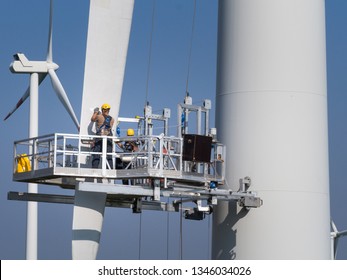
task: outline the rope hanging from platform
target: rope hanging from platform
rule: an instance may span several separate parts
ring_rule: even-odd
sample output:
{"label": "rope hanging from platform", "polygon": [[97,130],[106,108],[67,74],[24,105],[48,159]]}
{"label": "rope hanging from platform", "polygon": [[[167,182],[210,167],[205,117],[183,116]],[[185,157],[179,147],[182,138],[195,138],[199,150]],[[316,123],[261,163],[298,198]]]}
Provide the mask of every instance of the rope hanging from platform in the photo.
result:
{"label": "rope hanging from platform", "polygon": [[138,259],[141,260],[141,249],[142,245],[141,247],[142,243],[142,213],[140,213],[139,229],[139,246]]}
{"label": "rope hanging from platform", "polygon": [[183,258],[183,206],[182,208],[183,202],[181,197],[180,208],[180,236],[179,241],[180,239],[180,250],[179,254],[180,256],[180,260],[184,259]]}
{"label": "rope hanging from platform", "polygon": [[211,215],[208,215],[208,246],[207,259],[210,259],[211,257],[211,229],[212,231],[211,222]]}
{"label": "rope hanging from platform", "polygon": [[[167,222],[166,227],[167,225],[167,237],[166,235],[167,242],[166,247],[167,245],[166,251],[167,249],[167,260],[169,260],[169,224],[170,220],[169,211],[165,211],[167,212],[167,216],[166,218]],[[170,199],[168,196],[167,201],[167,205],[169,205]]]}

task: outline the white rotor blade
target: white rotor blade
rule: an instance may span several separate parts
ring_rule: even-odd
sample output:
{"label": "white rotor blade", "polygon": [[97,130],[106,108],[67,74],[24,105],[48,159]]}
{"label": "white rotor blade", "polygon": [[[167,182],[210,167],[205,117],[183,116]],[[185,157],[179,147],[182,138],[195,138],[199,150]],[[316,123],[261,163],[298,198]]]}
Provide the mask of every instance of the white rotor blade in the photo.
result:
{"label": "white rotor blade", "polygon": [[53,13],[53,0],[51,0],[50,3],[50,8],[49,25],[49,30],[48,43],[47,56],[46,60],[47,62],[51,62],[53,61],[52,52],[52,31],[53,25],[52,21]]}
{"label": "white rotor blade", "polygon": [[75,201],[73,217],[73,229],[72,252],[72,260],[95,260],[97,256],[102,228],[107,193],[83,191],[75,190]]}
{"label": "white rotor blade", "polygon": [[334,248],[334,259],[336,259],[337,252],[338,246],[338,242],[339,238],[343,236],[347,236],[347,230],[341,231],[339,232],[334,222],[331,219],[331,226],[334,233],[334,238],[333,236],[334,242],[333,240]]}
{"label": "white rotor blade", "polygon": [[338,236],[340,237],[341,236],[347,236],[347,230],[343,230],[345,231],[338,232]]}
{"label": "white rotor blade", "polygon": [[338,238],[334,238],[334,259],[336,259],[337,254],[338,242]]}
{"label": "white rotor blade", "polygon": [[79,123],[77,119],[73,109],[68,98],[66,93],[58,77],[53,69],[51,69],[47,72],[49,72],[51,79],[53,87],[59,99],[62,103],[67,111],[74,122],[78,130],[79,128]]}
{"label": "white rotor blade", "polygon": [[[28,87],[24,94],[19,100],[16,105],[7,115],[4,119],[5,122],[20,106],[21,106],[29,96],[30,94],[30,87]],[[46,76],[47,74],[45,73],[43,74],[39,74],[39,85],[40,85]]]}
{"label": "white rotor blade", "polygon": [[336,226],[334,222],[331,220],[331,225],[333,232],[337,233],[338,231]]}
{"label": "white rotor blade", "polygon": [[347,230],[346,230],[339,232],[337,230],[335,225],[335,227],[334,231],[336,228],[336,235],[334,239],[334,259],[336,259],[338,246],[338,242],[340,237],[347,236]]}
{"label": "white rotor blade", "polygon": [[85,135],[91,133],[89,130],[91,114],[89,108],[99,107],[102,103],[107,103],[111,105],[110,115],[117,121],[122,91],[128,47],[130,35],[134,4],[134,0],[126,0],[108,1],[106,6],[101,0],[91,0],[90,5],[86,54],[82,101],[81,116],[81,128],[80,133]]}

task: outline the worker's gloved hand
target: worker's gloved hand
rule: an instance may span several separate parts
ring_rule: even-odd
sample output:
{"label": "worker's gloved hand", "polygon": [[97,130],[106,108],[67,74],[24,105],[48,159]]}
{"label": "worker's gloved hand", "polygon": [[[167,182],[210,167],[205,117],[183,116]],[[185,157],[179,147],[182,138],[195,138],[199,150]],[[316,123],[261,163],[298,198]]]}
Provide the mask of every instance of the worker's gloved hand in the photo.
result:
{"label": "worker's gloved hand", "polygon": [[99,107],[95,107],[97,108],[94,108],[94,113],[98,113],[99,111]]}

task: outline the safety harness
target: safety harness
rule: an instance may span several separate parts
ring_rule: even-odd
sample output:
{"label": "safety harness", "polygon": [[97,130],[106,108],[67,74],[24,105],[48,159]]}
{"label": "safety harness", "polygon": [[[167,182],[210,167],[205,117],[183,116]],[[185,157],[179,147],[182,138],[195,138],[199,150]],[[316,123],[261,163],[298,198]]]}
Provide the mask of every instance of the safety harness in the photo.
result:
{"label": "safety harness", "polygon": [[112,118],[111,116],[107,116],[105,119],[103,124],[98,128],[97,127],[96,134],[99,135],[103,135],[112,136],[111,126],[111,122]]}

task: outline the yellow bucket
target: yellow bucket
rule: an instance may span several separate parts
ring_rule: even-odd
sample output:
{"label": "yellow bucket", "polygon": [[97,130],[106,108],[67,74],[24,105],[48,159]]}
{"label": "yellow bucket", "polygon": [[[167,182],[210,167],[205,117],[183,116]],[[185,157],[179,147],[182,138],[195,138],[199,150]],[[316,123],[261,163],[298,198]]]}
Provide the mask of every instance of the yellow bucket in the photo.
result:
{"label": "yellow bucket", "polygon": [[31,164],[29,159],[27,155],[28,154],[22,154],[18,156],[17,157],[17,168],[16,172],[18,173],[31,171]]}

